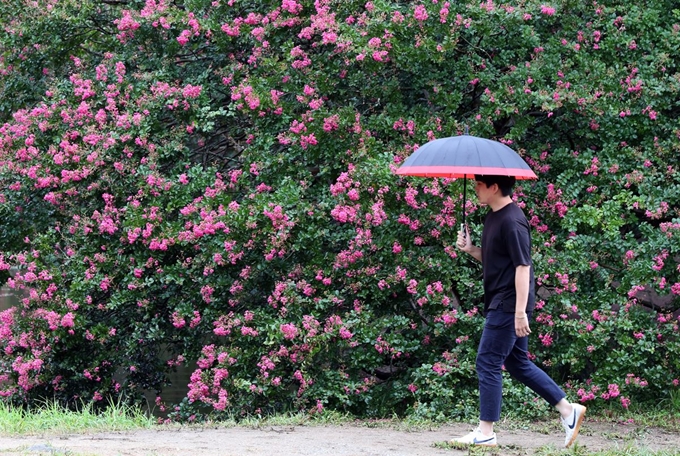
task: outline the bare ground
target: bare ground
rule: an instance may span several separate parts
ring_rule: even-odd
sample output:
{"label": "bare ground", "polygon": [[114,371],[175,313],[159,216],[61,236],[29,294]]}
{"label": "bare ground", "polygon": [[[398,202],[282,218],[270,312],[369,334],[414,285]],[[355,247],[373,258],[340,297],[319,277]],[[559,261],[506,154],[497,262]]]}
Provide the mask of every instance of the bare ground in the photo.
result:
{"label": "bare ground", "polygon": [[[392,425],[369,424],[363,423],[355,425],[320,425],[212,428],[202,427],[161,427],[150,430],[60,435],[0,436],[0,455],[45,455],[50,454],[113,456],[237,456],[313,455],[358,456],[401,455],[405,456],[428,455],[462,456],[470,454],[470,450],[450,448],[445,442],[453,437],[467,433],[471,426],[460,424],[414,430],[404,430]],[[581,455],[597,450],[635,448],[659,451],[663,450],[680,455],[680,433],[630,424],[594,422],[587,422],[583,426],[577,442]],[[539,447],[559,453],[564,437],[557,422],[533,425],[526,429],[504,429],[503,425],[497,425],[499,447],[483,453],[488,456],[514,456],[533,455]]]}

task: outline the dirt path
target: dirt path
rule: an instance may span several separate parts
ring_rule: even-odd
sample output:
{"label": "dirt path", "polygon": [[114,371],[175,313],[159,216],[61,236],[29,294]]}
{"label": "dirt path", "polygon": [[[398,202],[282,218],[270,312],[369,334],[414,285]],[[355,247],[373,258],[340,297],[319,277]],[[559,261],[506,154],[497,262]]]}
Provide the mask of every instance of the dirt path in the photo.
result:
{"label": "dirt path", "polygon": [[[452,437],[469,432],[470,426],[458,424],[426,430],[409,431],[387,426],[371,427],[364,424],[336,426],[270,426],[259,428],[234,427],[230,428],[165,428],[128,432],[10,437],[0,436],[0,455],[41,455],[152,456],[219,456],[330,455],[334,456],[433,455],[463,456],[470,453],[466,450],[453,449],[442,444]],[[633,447],[641,449],[675,451],[680,455],[680,434],[628,424],[585,422],[577,443],[587,451]],[[532,426],[533,430],[504,429],[498,425],[499,448],[484,454],[503,456],[533,455],[537,448],[551,446],[557,451],[563,442],[563,435],[557,423],[542,426]]]}

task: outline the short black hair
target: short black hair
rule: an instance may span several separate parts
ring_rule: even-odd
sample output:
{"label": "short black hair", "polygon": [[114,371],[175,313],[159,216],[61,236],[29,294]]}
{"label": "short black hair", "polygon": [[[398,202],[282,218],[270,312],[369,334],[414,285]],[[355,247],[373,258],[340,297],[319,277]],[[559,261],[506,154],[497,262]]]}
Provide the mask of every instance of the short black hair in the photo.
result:
{"label": "short black hair", "polygon": [[487,188],[494,184],[497,184],[503,196],[510,196],[512,193],[512,189],[516,182],[516,178],[513,176],[489,175],[475,175],[475,180],[482,182],[487,186]]}

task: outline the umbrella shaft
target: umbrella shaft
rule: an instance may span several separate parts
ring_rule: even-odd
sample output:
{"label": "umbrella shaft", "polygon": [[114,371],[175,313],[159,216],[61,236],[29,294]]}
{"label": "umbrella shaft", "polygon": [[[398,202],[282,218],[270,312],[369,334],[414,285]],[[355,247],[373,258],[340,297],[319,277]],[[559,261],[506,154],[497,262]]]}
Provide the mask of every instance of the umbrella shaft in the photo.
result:
{"label": "umbrella shaft", "polygon": [[462,230],[464,234],[465,232],[465,212],[467,200],[466,192],[467,188],[467,176],[465,173],[463,182],[464,190],[464,195],[462,211]]}

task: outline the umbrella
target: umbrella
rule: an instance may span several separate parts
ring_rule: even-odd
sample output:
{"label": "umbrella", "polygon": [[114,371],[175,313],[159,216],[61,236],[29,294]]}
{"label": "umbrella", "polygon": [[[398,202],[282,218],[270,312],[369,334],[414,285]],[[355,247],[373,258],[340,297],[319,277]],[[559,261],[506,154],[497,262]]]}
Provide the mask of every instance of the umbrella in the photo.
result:
{"label": "umbrella", "polygon": [[[500,142],[479,137],[468,135],[466,126],[466,134],[458,136],[437,139],[429,142],[418,148],[397,170],[396,174],[426,177],[467,178],[476,175],[492,175],[513,176],[517,179],[537,179],[536,175],[522,158],[511,148]],[[464,185],[464,202],[466,199],[466,185]],[[463,226],[465,218],[465,212],[463,208]]]}

